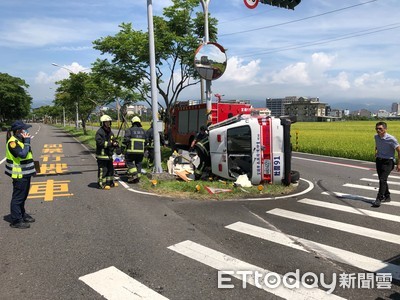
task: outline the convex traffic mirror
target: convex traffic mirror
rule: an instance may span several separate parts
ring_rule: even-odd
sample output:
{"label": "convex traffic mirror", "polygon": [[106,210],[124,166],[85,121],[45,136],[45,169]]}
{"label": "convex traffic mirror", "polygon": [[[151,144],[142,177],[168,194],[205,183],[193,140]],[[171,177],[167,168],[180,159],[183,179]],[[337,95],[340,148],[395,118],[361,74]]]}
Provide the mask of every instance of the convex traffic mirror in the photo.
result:
{"label": "convex traffic mirror", "polygon": [[195,53],[194,65],[200,77],[206,80],[215,80],[221,77],[226,70],[227,60],[225,49],[220,45],[216,43],[208,43],[202,45],[198,47]]}

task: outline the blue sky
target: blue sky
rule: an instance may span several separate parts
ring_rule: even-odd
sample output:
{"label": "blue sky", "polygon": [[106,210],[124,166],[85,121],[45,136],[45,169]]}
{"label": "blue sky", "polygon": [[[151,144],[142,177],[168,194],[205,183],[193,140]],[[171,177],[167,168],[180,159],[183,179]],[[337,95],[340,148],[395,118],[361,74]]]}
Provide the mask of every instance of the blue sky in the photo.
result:
{"label": "blue sky", "polygon": [[[319,97],[321,102],[326,102],[337,108],[345,108],[346,103],[369,105],[380,105],[384,108],[389,108],[392,102],[400,102],[400,0],[304,0],[293,10],[280,9],[260,3],[255,9],[248,9],[242,0],[211,0],[209,6],[210,14],[219,20],[219,43],[227,49],[228,63],[226,73],[212,84],[212,92],[223,94],[225,99],[247,99],[263,101],[267,98],[291,96]],[[132,22],[135,29],[147,30],[147,0],[71,0],[67,1],[33,0],[0,0],[0,72],[22,78],[30,85],[29,92],[34,100],[34,107],[45,104],[51,104],[56,86],[53,82],[69,76],[67,70],[50,65],[54,63],[79,72],[90,67],[100,53],[92,48],[92,41],[98,38],[116,34],[122,22]],[[200,87],[196,86],[182,93],[181,100],[200,98]],[[162,15],[162,9],[171,3],[167,0],[153,0],[154,15]]]}

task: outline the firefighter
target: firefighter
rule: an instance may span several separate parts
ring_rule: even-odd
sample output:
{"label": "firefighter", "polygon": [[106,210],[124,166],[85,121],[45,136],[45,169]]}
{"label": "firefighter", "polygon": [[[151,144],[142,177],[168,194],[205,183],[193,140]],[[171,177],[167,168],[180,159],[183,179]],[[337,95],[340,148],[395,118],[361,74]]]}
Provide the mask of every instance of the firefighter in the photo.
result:
{"label": "firefighter", "polygon": [[190,146],[189,152],[190,151],[194,151],[194,150],[196,143],[208,137],[207,128],[206,126],[202,125],[200,128],[200,130],[195,137]]}
{"label": "firefighter", "polygon": [[114,182],[114,175],[113,158],[112,158],[114,150],[118,147],[118,143],[115,139],[114,134],[111,129],[111,125],[112,121],[111,117],[107,115],[103,115],[100,119],[100,127],[96,133],[95,137],[96,145],[96,157],[98,165],[98,188],[108,190],[112,187],[118,186],[118,183]]}
{"label": "firefighter", "polygon": [[[154,158],[154,140],[153,127],[153,123],[152,121],[150,127],[146,132],[146,148],[148,155],[149,166],[153,164]],[[165,141],[161,133],[160,134],[160,142],[161,146],[164,146],[165,145]]]}
{"label": "firefighter", "polygon": [[141,175],[142,167],[142,163],[144,155],[145,150],[146,132],[142,127],[140,118],[138,116],[134,116],[131,121],[132,127],[126,130],[123,143],[124,143],[126,151],[125,152],[125,160],[128,168],[127,172],[128,178],[128,182],[135,183],[139,181]]}
{"label": "firefighter", "polygon": [[33,218],[25,212],[25,202],[28,196],[31,182],[31,177],[36,174],[30,142],[31,136],[27,130],[31,125],[26,124],[19,120],[16,120],[11,126],[11,131],[7,132],[6,160],[5,173],[13,179],[13,192],[10,206],[11,210],[11,222],[10,226],[13,228],[24,229],[29,228],[31,223],[35,222],[35,219]]}

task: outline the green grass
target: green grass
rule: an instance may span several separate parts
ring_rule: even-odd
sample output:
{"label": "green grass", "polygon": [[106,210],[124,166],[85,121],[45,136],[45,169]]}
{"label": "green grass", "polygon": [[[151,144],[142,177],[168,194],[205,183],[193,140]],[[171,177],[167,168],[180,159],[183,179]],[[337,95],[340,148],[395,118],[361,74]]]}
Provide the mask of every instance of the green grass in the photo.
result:
{"label": "green grass", "polygon": [[[226,181],[223,183],[216,179],[205,181],[197,180],[186,182],[180,180],[162,181],[157,181],[156,185],[152,184],[151,180],[146,178],[140,182],[142,188],[149,191],[159,194],[167,195],[174,198],[187,198],[188,196],[192,199],[207,200],[212,199],[217,200],[250,198],[274,196],[279,196],[287,194],[295,190],[294,186],[287,187],[282,185],[267,184],[263,185],[263,189],[260,193],[257,186],[253,186],[249,188],[243,188],[235,187],[232,182]],[[211,194],[207,191],[206,187],[209,187],[223,189],[230,189],[230,192]]]}
{"label": "green grass", "polygon": [[[375,125],[378,121],[348,121],[346,122],[301,122],[293,124],[291,130],[291,139],[294,151],[332,156],[369,161],[374,161],[375,147],[374,135],[376,134],[375,129]],[[400,122],[396,121],[387,121],[389,133],[395,136],[400,130]]]}

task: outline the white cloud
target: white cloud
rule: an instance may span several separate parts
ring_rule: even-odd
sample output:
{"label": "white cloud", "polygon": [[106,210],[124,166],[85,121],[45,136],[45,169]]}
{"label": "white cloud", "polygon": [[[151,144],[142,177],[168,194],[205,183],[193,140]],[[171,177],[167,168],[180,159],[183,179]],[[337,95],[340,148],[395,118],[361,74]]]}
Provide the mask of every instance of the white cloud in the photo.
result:
{"label": "white cloud", "polygon": [[347,90],[351,87],[350,84],[348,77],[348,75],[344,72],[340,72],[337,77],[330,80],[328,82],[333,85],[338,87],[343,90]]}
{"label": "white cloud", "polygon": [[331,55],[329,55],[325,53],[319,52],[321,53],[314,53],[311,58],[312,60],[312,65],[317,68],[322,69],[326,69],[332,66],[333,63],[336,57],[337,56]]}
{"label": "white cloud", "polygon": [[219,79],[221,82],[234,81],[240,83],[245,83],[251,85],[257,83],[257,75],[260,69],[260,60],[253,60],[246,64],[243,63],[243,60],[235,56],[228,59],[227,66],[226,70],[223,76]]}
{"label": "white cloud", "polygon": [[70,51],[74,52],[81,51],[91,50],[94,48],[91,46],[73,46],[69,47],[65,46],[60,46],[62,47],[53,47],[48,50],[55,51],[61,51],[59,52],[66,51]]}
{"label": "white cloud", "polygon": [[36,77],[35,78],[35,83],[38,84],[51,84],[56,82],[57,81],[68,78],[70,74],[70,72],[75,73],[86,71],[88,70],[88,69],[76,62],[74,62],[70,65],[65,65],[60,67],[54,66],[58,69],[57,70],[50,74],[40,71]]}
{"label": "white cloud", "polygon": [[364,74],[354,80],[354,85],[359,88],[364,87],[380,85],[387,82],[387,79],[385,79],[384,74],[383,72],[378,72],[374,73]]}
{"label": "white cloud", "polygon": [[1,26],[7,30],[0,31],[0,45],[11,47],[39,47],[48,45],[69,44],[76,42],[89,41],[99,37],[101,33],[108,32],[117,30],[117,24],[90,21],[82,19],[57,19],[49,18],[33,19],[14,19],[8,22],[4,22],[3,26]]}
{"label": "white cloud", "polygon": [[298,62],[300,63],[293,64],[288,66],[272,75],[272,83],[279,84],[283,84],[287,83],[292,84],[302,84],[309,85],[310,83],[310,79],[307,70],[307,64],[303,62]]}

